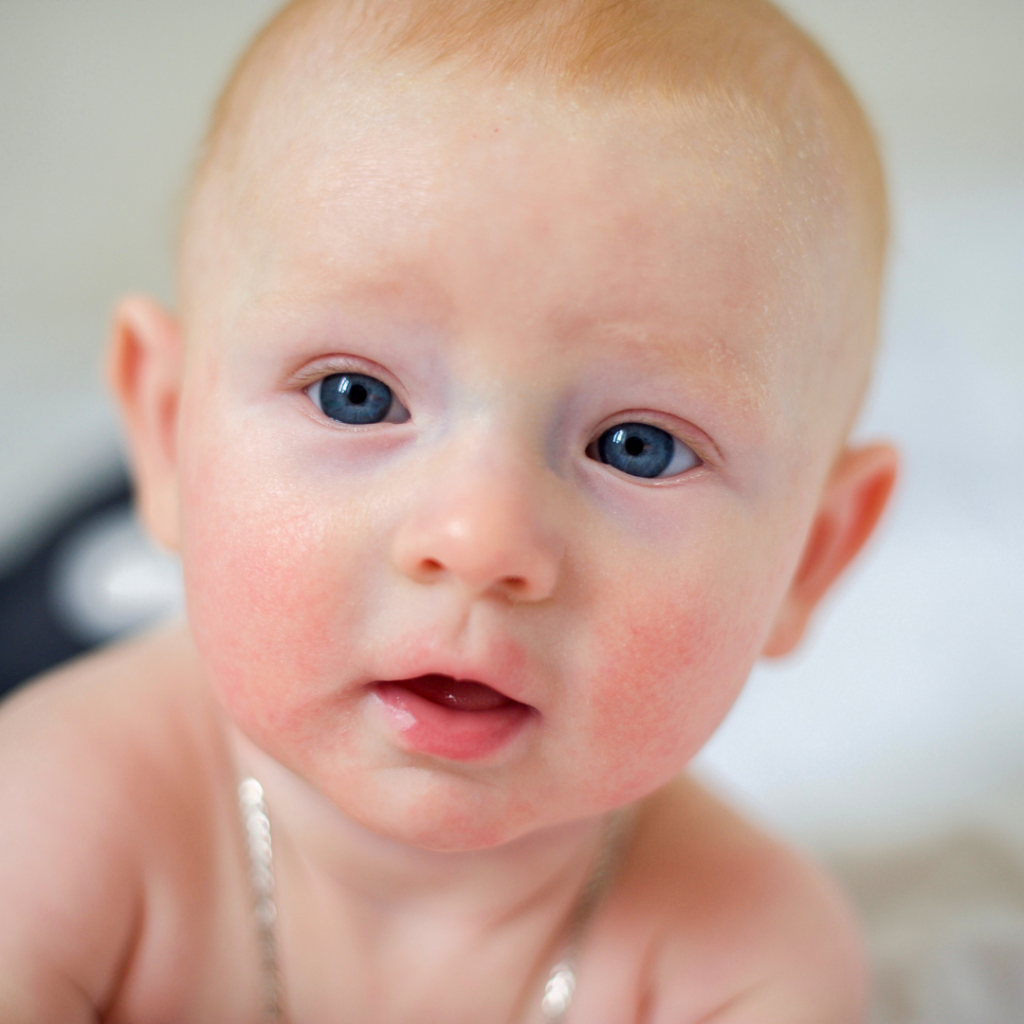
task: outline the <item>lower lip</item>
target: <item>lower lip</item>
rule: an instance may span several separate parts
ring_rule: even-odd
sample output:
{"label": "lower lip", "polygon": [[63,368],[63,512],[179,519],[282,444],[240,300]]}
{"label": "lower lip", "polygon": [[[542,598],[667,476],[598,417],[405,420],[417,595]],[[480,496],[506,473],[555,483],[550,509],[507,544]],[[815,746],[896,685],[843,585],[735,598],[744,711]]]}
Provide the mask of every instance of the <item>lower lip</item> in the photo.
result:
{"label": "lower lip", "polygon": [[510,744],[527,726],[533,715],[533,710],[525,705],[511,701],[494,709],[481,711],[464,711],[437,704],[396,683],[387,682],[376,685],[372,691],[378,700],[391,727],[400,737],[404,747],[415,752],[454,761],[476,761],[492,756]]}

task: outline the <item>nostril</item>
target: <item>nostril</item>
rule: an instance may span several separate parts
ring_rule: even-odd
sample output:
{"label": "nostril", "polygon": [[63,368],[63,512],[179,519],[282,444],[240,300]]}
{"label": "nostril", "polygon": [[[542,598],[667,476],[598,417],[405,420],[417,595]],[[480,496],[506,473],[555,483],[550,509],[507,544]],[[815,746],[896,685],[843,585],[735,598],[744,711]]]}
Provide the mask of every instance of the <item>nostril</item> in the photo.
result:
{"label": "nostril", "polygon": [[422,561],[421,566],[422,570],[427,573],[434,574],[441,570],[443,567],[441,563],[435,559],[431,558],[427,558]]}
{"label": "nostril", "polygon": [[527,588],[527,581],[522,577],[516,576],[504,577],[503,583],[506,589],[515,593],[520,593]]}

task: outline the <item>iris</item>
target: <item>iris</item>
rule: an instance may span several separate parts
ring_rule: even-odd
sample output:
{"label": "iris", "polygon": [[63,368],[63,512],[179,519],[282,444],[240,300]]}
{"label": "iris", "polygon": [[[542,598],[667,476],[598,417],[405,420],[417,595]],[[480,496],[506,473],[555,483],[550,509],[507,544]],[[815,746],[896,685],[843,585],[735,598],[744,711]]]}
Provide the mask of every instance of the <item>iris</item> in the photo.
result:
{"label": "iris", "polygon": [[322,380],[320,391],[320,405],[325,415],[342,423],[353,425],[375,424],[385,420],[392,408],[394,400],[391,389],[381,381],[367,375],[352,373],[330,375]]}
{"label": "iris", "polygon": [[604,432],[597,441],[597,451],[600,461],[630,475],[645,478],[655,478],[661,476],[672,465],[679,442],[669,433],[651,425],[639,423],[627,423],[617,425]]}

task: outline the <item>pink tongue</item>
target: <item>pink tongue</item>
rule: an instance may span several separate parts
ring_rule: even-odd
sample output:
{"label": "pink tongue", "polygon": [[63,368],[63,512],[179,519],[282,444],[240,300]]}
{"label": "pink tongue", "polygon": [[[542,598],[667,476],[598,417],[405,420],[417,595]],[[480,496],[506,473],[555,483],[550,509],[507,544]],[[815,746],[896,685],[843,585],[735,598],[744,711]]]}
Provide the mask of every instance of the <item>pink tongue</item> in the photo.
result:
{"label": "pink tongue", "polygon": [[488,686],[476,682],[454,679],[450,677],[437,675],[428,675],[401,681],[400,685],[431,702],[457,710],[471,712],[491,711],[511,703],[509,699]]}

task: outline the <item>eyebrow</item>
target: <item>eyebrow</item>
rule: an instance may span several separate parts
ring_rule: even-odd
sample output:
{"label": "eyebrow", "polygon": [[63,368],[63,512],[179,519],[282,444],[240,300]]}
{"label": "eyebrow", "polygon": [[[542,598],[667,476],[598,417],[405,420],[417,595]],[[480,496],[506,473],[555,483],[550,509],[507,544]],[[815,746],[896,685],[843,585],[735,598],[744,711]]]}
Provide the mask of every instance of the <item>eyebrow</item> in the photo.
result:
{"label": "eyebrow", "polygon": [[[698,377],[704,386],[717,386],[735,398],[762,405],[767,391],[766,371],[768,364],[762,356],[744,352],[712,325],[672,323],[667,311],[653,318],[637,312],[637,303],[626,296],[608,301],[603,309],[588,305],[551,310],[546,327],[558,344],[577,349],[584,359],[590,343],[599,337],[604,345],[612,345],[613,358],[638,364],[647,372]],[[336,318],[343,323],[347,313],[353,324],[383,311],[399,312],[399,317],[442,327],[455,318],[455,302],[418,261],[380,260],[368,267],[359,265],[350,272],[325,277],[323,282],[311,287],[307,278],[299,273],[301,285],[291,289],[287,280],[253,298],[245,320],[257,312],[283,306],[295,310],[294,322],[301,323],[310,312],[324,323]]]}
{"label": "eyebrow", "polygon": [[661,366],[710,369],[727,367],[732,373],[739,373],[746,382],[753,383],[757,376],[750,364],[755,361],[758,367],[765,365],[762,360],[752,360],[719,332],[698,326],[686,327],[658,324],[626,313],[601,315],[577,311],[567,317],[558,317],[555,327],[559,337],[565,338],[571,345],[575,339],[582,345],[586,345],[588,338],[598,335],[607,343],[618,346],[624,356]]}
{"label": "eyebrow", "polygon": [[[288,281],[275,283],[275,287],[257,293],[249,304],[251,309],[264,309],[282,305],[295,307],[312,306],[323,308],[346,306],[369,308],[401,305],[408,308],[431,309],[434,318],[440,320],[451,305],[443,291],[411,261],[369,268],[361,265],[349,272],[332,274],[330,285],[309,287],[309,276],[303,273],[305,264],[297,269],[302,286],[294,286]],[[321,261],[313,259],[318,270],[324,267]]]}

